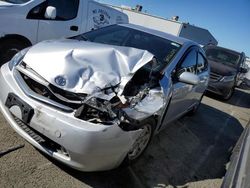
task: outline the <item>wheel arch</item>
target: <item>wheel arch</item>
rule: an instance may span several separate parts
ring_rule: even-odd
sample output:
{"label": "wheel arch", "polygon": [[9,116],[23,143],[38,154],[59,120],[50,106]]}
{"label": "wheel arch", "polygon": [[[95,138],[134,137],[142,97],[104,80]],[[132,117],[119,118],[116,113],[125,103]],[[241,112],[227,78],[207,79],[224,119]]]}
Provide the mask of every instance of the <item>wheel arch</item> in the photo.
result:
{"label": "wheel arch", "polygon": [[2,36],[0,39],[0,43],[5,41],[12,40],[18,40],[23,42],[25,44],[23,45],[30,46],[32,45],[32,42],[27,38],[21,35],[15,34],[9,34]]}

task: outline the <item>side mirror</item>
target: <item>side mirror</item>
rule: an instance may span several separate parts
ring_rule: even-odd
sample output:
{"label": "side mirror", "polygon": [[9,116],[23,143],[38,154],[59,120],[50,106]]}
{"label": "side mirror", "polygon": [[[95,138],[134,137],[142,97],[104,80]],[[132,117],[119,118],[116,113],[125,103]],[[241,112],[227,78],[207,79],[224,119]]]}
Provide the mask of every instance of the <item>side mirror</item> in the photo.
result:
{"label": "side mirror", "polygon": [[248,71],[248,69],[246,68],[241,67],[240,70],[241,73],[247,73]]}
{"label": "side mirror", "polygon": [[52,20],[56,18],[56,8],[52,6],[48,6],[46,9],[45,14],[46,15],[44,15],[46,19],[52,19]]}
{"label": "side mirror", "polygon": [[200,78],[196,75],[192,73],[188,72],[184,72],[180,74],[179,77],[179,81],[185,83],[193,85],[196,85],[200,83]]}

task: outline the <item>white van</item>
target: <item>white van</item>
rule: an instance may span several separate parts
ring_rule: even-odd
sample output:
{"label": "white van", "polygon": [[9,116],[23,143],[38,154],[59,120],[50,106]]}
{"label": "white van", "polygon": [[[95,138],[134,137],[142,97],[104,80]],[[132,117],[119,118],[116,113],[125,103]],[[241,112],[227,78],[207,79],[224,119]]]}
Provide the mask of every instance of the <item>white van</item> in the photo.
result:
{"label": "white van", "polygon": [[108,25],[124,23],[128,23],[128,17],[123,13],[112,8],[91,0],[0,0],[0,65],[10,59],[14,54],[20,50],[43,40],[60,38],[65,37],[70,37]]}

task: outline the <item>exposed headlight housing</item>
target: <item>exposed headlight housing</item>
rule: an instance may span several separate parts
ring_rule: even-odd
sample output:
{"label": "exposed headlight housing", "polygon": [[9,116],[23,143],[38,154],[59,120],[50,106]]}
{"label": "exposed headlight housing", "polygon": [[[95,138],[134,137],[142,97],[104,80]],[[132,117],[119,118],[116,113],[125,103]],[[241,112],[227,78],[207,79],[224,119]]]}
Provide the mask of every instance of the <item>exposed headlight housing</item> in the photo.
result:
{"label": "exposed headlight housing", "polygon": [[232,76],[225,76],[221,78],[223,79],[219,80],[223,82],[228,82],[236,80],[235,79],[235,75],[230,75]]}
{"label": "exposed headlight housing", "polygon": [[19,64],[22,60],[30,48],[26,48],[22,50],[15,55],[10,61],[8,65],[10,70],[14,70],[12,69]]}

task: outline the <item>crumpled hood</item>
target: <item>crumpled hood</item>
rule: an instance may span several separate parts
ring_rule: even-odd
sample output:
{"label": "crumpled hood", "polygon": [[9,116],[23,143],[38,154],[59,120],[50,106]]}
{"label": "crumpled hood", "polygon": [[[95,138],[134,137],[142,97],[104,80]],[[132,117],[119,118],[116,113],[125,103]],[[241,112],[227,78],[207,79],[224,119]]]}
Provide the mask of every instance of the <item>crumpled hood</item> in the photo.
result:
{"label": "crumpled hood", "polygon": [[209,65],[210,63],[211,72],[213,72],[223,76],[230,76],[236,74],[237,71],[236,68],[228,66],[218,62],[213,61],[208,59]]}
{"label": "crumpled hood", "polygon": [[149,53],[148,51],[127,47],[114,46],[89,42],[66,39],[62,40],[55,40],[42,42],[32,47],[24,57],[23,61],[30,67],[46,80],[52,84],[62,89],[73,92],[91,94],[103,88],[116,85],[123,81],[128,81],[136,71],[153,59],[153,54]]}

